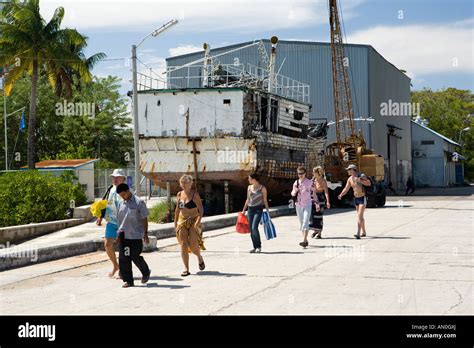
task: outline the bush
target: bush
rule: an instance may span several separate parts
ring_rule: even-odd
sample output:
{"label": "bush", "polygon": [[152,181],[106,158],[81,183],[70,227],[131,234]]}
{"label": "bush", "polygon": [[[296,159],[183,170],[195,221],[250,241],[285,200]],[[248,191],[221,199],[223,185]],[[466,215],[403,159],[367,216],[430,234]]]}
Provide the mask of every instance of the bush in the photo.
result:
{"label": "bush", "polygon": [[167,202],[161,202],[150,208],[149,213],[149,221],[157,223],[161,223],[172,222],[174,218],[174,212],[176,207],[176,203],[173,199],[171,202],[171,215],[169,214]]}
{"label": "bush", "polygon": [[86,202],[86,197],[79,184],[74,183],[75,177],[70,173],[65,173],[57,178],[50,174],[33,170],[26,170],[24,171],[3,173],[0,177],[0,227],[19,225],[33,223],[61,220],[67,218],[66,213],[69,208],[81,205]]}

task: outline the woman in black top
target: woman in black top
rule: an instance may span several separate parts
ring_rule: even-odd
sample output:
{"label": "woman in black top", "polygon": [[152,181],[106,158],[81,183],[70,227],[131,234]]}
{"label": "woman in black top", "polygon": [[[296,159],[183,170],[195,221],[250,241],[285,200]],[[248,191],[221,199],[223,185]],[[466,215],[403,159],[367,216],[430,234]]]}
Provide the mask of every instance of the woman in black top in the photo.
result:
{"label": "woman in black top", "polygon": [[205,250],[202,237],[201,219],[203,215],[203,206],[198,192],[192,189],[193,178],[189,175],[183,175],[180,179],[180,185],[183,190],[177,193],[177,204],[175,212],[175,226],[177,239],[181,245],[181,255],[185,269],[180,276],[186,276],[190,275],[189,268],[189,253],[193,253],[197,256],[200,270],[205,270],[205,264],[200,252],[201,250]]}

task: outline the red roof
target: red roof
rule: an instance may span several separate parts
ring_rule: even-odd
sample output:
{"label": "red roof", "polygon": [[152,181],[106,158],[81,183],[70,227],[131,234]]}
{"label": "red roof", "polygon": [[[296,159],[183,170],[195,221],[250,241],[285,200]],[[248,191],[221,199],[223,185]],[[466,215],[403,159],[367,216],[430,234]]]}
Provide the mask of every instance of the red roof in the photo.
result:
{"label": "red roof", "polygon": [[[48,160],[37,162],[35,164],[35,169],[50,168],[71,168],[81,166],[89,162],[94,162],[98,160],[96,159],[74,159],[70,160]],[[23,166],[22,168],[27,168],[27,166]]]}

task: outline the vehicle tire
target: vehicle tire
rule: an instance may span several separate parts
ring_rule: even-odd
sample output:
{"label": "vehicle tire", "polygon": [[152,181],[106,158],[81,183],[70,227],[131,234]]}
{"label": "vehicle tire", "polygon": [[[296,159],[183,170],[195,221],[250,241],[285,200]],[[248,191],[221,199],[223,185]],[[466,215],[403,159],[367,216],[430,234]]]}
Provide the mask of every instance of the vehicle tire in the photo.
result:
{"label": "vehicle tire", "polygon": [[376,202],[377,207],[383,207],[385,205],[386,201],[386,194],[385,190],[382,189],[382,192],[377,195]]}
{"label": "vehicle tire", "polygon": [[343,201],[341,201],[337,198],[338,196],[342,191],[343,190],[342,187],[338,186],[334,190],[330,190],[332,191],[332,197],[330,193],[330,202],[332,206],[337,207],[342,207],[343,205]]}
{"label": "vehicle tire", "polygon": [[366,196],[367,200],[367,208],[375,208],[377,206],[376,201],[376,196],[374,195],[368,195]]}

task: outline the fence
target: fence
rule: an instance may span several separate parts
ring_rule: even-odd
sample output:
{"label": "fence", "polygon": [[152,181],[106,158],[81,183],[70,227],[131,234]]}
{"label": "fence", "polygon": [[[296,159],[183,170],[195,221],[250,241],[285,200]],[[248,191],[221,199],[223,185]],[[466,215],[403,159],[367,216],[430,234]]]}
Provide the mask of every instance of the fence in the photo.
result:
{"label": "fence", "polygon": [[[95,184],[94,191],[94,196],[98,198],[103,196],[107,189],[112,183],[112,179],[110,175],[112,174],[114,169],[94,169],[94,180]],[[149,197],[155,196],[159,197],[166,196],[166,191],[153,184],[150,180],[143,176],[141,176],[140,192],[142,196]],[[133,189],[135,185],[135,168],[124,168],[125,175],[127,179],[127,182]]]}
{"label": "fence", "polygon": [[[92,201],[96,198],[101,198],[112,183],[110,174],[112,174],[114,169],[80,169],[82,168],[72,169],[50,168],[52,169],[42,169],[38,172],[47,173],[57,176],[66,171],[72,171],[74,175],[78,178],[77,182],[80,184],[87,197],[88,201]],[[141,176],[140,194],[144,197],[161,197],[166,196],[166,191],[153,184],[150,180],[143,176]],[[134,180],[135,176],[134,168],[124,168],[124,171],[127,178],[127,182],[134,190],[135,182]],[[17,170],[11,170],[8,172],[19,171]],[[1,174],[7,171],[0,171]]]}

